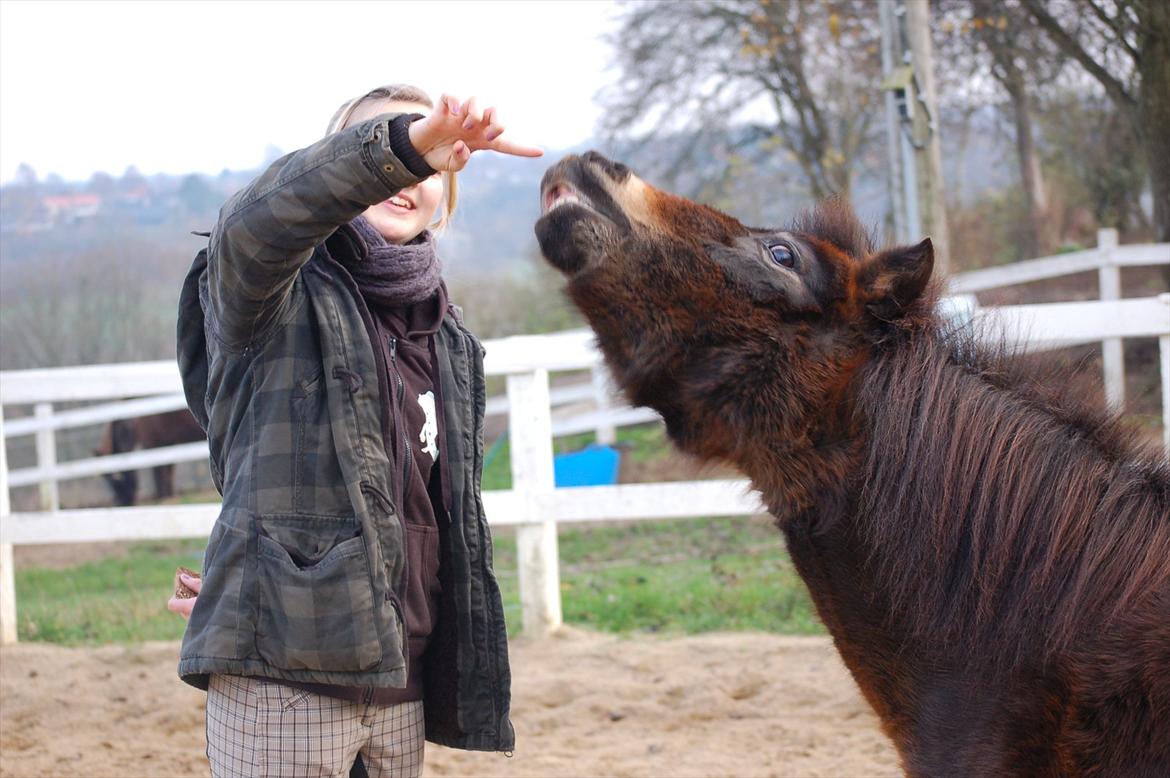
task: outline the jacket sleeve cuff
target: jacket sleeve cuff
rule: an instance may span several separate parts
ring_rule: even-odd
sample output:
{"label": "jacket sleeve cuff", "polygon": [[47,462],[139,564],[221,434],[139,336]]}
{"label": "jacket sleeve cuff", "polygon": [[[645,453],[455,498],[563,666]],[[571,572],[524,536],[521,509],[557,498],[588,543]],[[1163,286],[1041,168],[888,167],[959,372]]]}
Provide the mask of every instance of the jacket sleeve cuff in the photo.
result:
{"label": "jacket sleeve cuff", "polygon": [[426,178],[434,175],[437,171],[431,167],[412,145],[409,139],[408,130],[411,122],[424,117],[421,113],[401,114],[389,122],[389,133],[390,149],[393,154],[398,157],[411,173],[420,178]]}

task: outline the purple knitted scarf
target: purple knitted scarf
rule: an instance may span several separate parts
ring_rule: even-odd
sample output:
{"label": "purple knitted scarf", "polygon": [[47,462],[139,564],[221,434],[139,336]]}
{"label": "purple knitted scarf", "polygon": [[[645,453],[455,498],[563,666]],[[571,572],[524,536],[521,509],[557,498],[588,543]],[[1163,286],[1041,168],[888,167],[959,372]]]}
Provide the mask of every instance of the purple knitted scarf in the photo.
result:
{"label": "purple knitted scarf", "polygon": [[441,264],[435,250],[433,237],[430,231],[425,231],[411,243],[403,245],[388,243],[376,229],[364,218],[359,216],[350,223],[366,246],[366,257],[348,267],[362,295],[369,303],[379,306],[398,306],[414,304],[428,299],[434,295],[441,281]]}

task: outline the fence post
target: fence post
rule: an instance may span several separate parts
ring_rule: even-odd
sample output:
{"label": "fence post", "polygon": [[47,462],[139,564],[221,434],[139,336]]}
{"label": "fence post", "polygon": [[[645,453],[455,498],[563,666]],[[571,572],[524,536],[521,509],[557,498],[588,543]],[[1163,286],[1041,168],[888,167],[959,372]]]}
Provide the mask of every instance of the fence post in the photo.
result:
{"label": "fence post", "polygon": [[[1119,411],[1123,409],[1125,398],[1125,378],[1122,340],[1118,338],[1107,338],[1102,340],[1103,372],[1106,400],[1110,409]],[[1118,230],[1111,228],[1098,230],[1098,249],[1102,255],[1102,263],[1099,269],[1099,296],[1102,301],[1113,301],[1121,299],[1120,269],[1116,262],[1115,249],[1119,246]]]}
{"label": "fence post", "polygon": [[[16,606],[13,545],[9,543],[0,543],[0,645],[12,644],[17,642]],[[3,419],[3,409],[0,405],[0,523],[7,524],[10,513],[10,502],[8,486],[8,471]]]}
{"label": "fence post", "polygon": [[538,369],[533,372],[507,375],[507,385],[513,490],[521,496],[525,514],[516,535],[523,634],[530,637],[542,637],[562,624],[556,522],[546,518],[548,507],[547,498],[555,487],[553,460],[548,370]]}
{"label": "fence post", "polygon": [[596,428],[596,443],[603,445],[613,445],[616,441],[616,430],[609,416],[609,412],[612,408],[609,375],[603,364],[598,362],[591,369],[591,378],[594,396],[596,411],[601,419]]}
{"label": "fence post", "polygon": [[[57,463],[55,441],[55,432],[52,428],[37,430],[35,439],[37,464],[38,468],[54,467]],[[56,511],[60,509],[59,492],[58,483],[55,479],[43,481],[39,484],[40,506],[41,510]],[[36,403],[34,410],[35,418],[43,420],[51,419],[53,415],[53,407],[51,403]]]}
{"label": "fence post", "polygon": [[[1164,449],[1168,460],[1170,460],[1170,335],[1160,335],[1159,340],[1160,364],[1162,399],[1162,416]],[[1159,299],[1167,308],[1168,316],[1170,316],[1170,293],[1159,294]]]}

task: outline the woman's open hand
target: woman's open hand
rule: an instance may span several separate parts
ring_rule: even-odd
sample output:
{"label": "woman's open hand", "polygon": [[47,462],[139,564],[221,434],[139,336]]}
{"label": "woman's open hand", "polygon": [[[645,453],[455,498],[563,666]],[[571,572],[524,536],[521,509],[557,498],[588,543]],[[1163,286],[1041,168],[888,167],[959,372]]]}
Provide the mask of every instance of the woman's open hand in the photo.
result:
{"label": "woman's open hand", "polygon": [[181,571],[178,575],[178,582],[188,590],[195,593],[180,597],[177,592],[168,600],[167,605],[168,610],[179,614],[185,619],[189,619],[193,610],[199,592],[202,584],[201,577],[189,575]]}
{"label": "woman's open hand", "polygon": [[474,97],[461,104],[457,99],[444,94],[431,114],[409,125],[409,138],[413,146],[432,168],[438,171],[454,172],[463,169],[473,152],[485,149],[505,154],[528,157],[540,157],[543,153],[541,149],[503,139],[504,126],[499,123],[496,109],[492,107],[479,111]]}

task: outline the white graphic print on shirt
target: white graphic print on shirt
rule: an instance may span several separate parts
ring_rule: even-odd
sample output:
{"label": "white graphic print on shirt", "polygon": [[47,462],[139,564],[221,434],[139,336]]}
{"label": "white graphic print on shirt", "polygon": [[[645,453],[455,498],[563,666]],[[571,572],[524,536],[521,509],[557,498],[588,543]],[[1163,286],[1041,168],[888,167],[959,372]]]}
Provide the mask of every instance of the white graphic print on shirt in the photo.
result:
{"label": "white graphic print on shirt", "polygon": [[419,440],[423,447],[423,451],[432,456],[432,461],[436,461],[439,450],[437,445],[438,429],[434,394],[431,390],[418,395],[418,402],[425,415],[425,421],[419,435]]}

